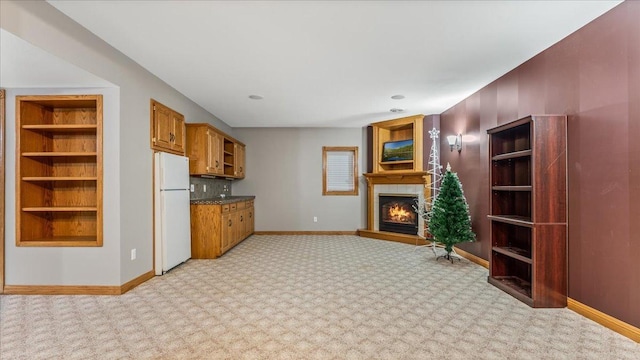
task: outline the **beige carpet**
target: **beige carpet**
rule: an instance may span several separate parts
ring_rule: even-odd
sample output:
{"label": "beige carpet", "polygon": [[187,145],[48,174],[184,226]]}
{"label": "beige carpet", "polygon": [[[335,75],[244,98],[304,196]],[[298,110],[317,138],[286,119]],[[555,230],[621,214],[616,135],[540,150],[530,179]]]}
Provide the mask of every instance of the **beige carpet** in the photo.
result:
{"label": "beige carpet", "polygon": [[467,261],[456,262],[436,261],[428,250],[403,244],[349,236],[253,236],[218,260],[192,260],[161,277],[157,277],[122,296],[0,296],[0,359],[403,359],[640,359],[640,345],[567,309],[532,309],[486,283],[487,270]]}

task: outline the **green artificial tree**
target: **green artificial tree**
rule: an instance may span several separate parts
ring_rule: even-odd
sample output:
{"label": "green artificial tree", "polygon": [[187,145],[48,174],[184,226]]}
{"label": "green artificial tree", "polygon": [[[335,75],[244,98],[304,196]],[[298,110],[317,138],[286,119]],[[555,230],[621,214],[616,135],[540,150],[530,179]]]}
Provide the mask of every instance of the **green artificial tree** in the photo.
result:
{"label": "green artificial tree", "polygon": [[430,211],[429,224],[428,223],[430,233],[434,236],[435,240],[444,245],[447,253],[443,258],[453,261],[451,254],[455,244],[463,242],[471,242],[475,240],[475,235],[472,230],[469,208],[463,193],[462,186],[456,173],[451,172],[451,167],[447,163],[447,170],[444,176],[437,196]]}

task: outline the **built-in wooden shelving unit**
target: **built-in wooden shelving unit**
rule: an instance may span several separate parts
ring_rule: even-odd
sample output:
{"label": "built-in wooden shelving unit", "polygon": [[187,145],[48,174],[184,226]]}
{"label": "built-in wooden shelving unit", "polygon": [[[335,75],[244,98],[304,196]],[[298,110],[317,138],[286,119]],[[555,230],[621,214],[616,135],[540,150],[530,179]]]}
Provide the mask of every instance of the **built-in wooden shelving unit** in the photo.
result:
{"label": "built-in wooden shelving unit", "polygon": [[[417,115],[413,116],[380,122],[372,124],[373,132],[373,173],[408,172],[419,172],[423,171],[423,131],[424,115]],[[413,140],[413,153],[410,159],[406,159],[391,161],[384,161],[383,158],[384,143],[401,141],[405,140]]]}
{"label": "built-in wooden shelving unit", "polygon": [[17,149],[16,170],[17,210],[16,215],[17,227],[16,246],[102,246],[102,95],[57,95],[53,96],[16,96]]}

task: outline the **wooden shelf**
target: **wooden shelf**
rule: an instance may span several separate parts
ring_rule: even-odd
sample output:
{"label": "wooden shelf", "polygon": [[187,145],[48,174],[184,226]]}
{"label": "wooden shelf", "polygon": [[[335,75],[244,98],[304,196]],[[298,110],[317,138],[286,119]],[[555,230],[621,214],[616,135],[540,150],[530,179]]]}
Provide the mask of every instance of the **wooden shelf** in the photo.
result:
{"label": "wooden shelf", "polygon": [[29,130],[47,132],[74,133],[91,133],[97,131],[97,125],[93,124],[64,124],[48,125],[41,124],[37,125],[23,125],[21,129]]}
{"label": "wooden shelf", "polygon": [[531,296],[531,283],[525,280],[515,276],[491,276],[488,278],[489,284],[490,283],[504,291],[510,294],[519,300],[525,303],[530,306],[534,307],[534,302]]}
{"label": "wooden shelf", "polygon": [[492,190],[497,191],[532,191],[532,186],[528,185],[526,186],[494,186],[493,185]]}
{"label": "wooden shelf", "polygon": [[93,157],[97,156],[97,152],[23,152],[21,155],[25,157]]}
{"label": "wooden shelf", "polygon": [[532,151],[533,150],[529,149],[527,150],[517,151],[508,153],[500,154],[492,157],[492,160],[495,161],[505,160],[518,158],[523,157],[531,156],[532,155]]}
{"label": "wooden shelf", "polygon": [[381,162],[378,164],[384,165],[388,165],[405,164],[413,164],[414,161],[412,160],[402,160],[398,161],[391,161]]}
{"label": "wooden shelf", "polygon": [[36,238],[27,240],[23,240],[21,243],[22,246],[54,247],[75,247],[79,246],[86,247],[97,246],[97,236],[53,236],[55,237],[40,238]]}
{"label": "wooden shelf", "polygon": [[515,225],[529,227],[533,227],[533,223],[532,223],[530,218],[521,216],[513,215],[488,215],[487,217],[491,220],[510,224]]}
{"label": "wooden shelf", "polygon": [[526,263],[532,264],[531,254],[530,251],[523,249],[512,247],[497,247],[495,246],[491,249],[494,251]]}
{"label": "wooden shelf", "polygon": [[96,212],[98,207],[65,207],[61,206],[55,207],[26,207],[22,208],[22,211],[29,212]]}
{"label": "wooden shelf", "polygon": [[77,177],[64,177],[60,176],[58,177],[52,176],[54,177],[49,177],[43,176],[45,177],[23,177],[22,179],[23,181],[38,182],[61,181],[97,181],[98,178],[94,176],[90,177],[79,176]]}

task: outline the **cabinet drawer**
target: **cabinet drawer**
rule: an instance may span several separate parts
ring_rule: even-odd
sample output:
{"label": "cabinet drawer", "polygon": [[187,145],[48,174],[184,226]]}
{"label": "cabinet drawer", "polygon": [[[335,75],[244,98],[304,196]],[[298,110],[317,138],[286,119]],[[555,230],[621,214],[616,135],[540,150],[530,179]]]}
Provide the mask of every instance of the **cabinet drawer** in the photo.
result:
{"label": "cabinet drawer", "polygon": [[237,210],[237,204],[235,203],[231,203],[230,205],[229,203],[230,211],[234,211]]}
{"label": "cabinet drawer", "polygon": [[230,211],[230,204],[225,204],[221,205],[222,212],[225,213]]}
{"label": "cabinet drawer", "polygon": [[245,202],[239,202],[233,205],[237,205],[237,209],[240,210],[245,208]]}
{"label": "cabinet drawer", "polygon": [[246,201],[245,206],[246,208],[250,208],[253,207],[253,201]]}

